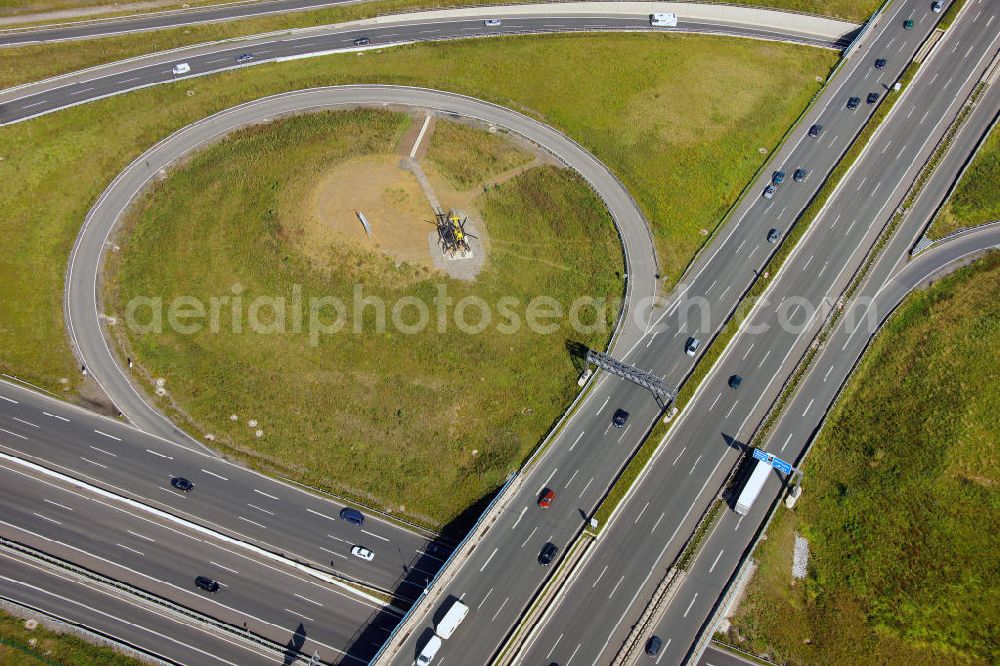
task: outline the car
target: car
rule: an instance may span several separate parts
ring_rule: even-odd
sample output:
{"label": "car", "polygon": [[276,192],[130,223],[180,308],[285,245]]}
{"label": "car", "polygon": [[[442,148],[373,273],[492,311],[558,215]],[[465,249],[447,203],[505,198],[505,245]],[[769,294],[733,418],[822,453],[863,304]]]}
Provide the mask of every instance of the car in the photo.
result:
{"label": "car", "polygon": [[701,343],[700,339],[692,336],[687,341],[685,345],[685,353],[689,356],[694,357]]}
{"label": "car", "polygon": [[615,412],[612,419],[612,425],[618,428],[624,428],[629,417],[629,412],[619,408]]}
{"label": "car", "polygon": [[199,588],[214,594],[218,592],[220,588],[220,583],[206,576],[197,576],[195,580],[195,585]]}
{"label": "car", "polygon": [[776,187],[772,184],[768,184],[765,188],[762,195],[766,199],[771,199],[776,191]]}
{"label": "car", "polygon": [[340,512],[340,518],[359,526],[363,525],[365,520],[363,514],[356,509],[349,507],[344,507]]}
{"label": "car", "polygon": [[426,546],[424,550],[426,554],[434,558],[443,559],[447,556],[448,550],[445,546],[437,542],[429,542]]}
{"label": "car", "polygon": [[802,168],[797,168],[793,174],[793,181],[798,182],[804,182],[807,178],[809,174],[809,170]]}
{"label": "car", "polygon": [[372,561],[374,558],[374,553],[369,549],[359,545],[354,545],[351,549],[351,554],[363,560],[368,561]]}
{"label": "car", "polygon": [[358,37],[353,40],[353,44],[356,46],[367,45],[371,43],[370,37]]}
{"label": "car", "polygon": [[731,389],[736,390],[741,386],[743,380],[741,376],[737,374],[733,374],[728,380],[728,384]]}
{"label": "car", "polygon": [[486,19],[483,24],[487,27],[500,27],[502,24],[502,20],[493,18],[495,19]]}
{"label": "car", "polygon": [[775,243],[779,238],[779,232],[775,227],[769,230],[767,237],[767,241],[770,243]]}
{"label": "car", "polygon": [[884,68],[886,64],[886,59],[882,58],[879,58],[875,60],[874,65],[875,69],[880,70]]}
{"label": "car", "polygon": [[782,171],[775,171],[772,175],[772,181],[771,181],[773,185],[779,185],[783,183],[786,174]]}
{"label": "car", "polygon": [[914,26],[914,22],[912,19],[908,19],[903,22],[903,28],[906,30],[912,30]]}
{"label": "car", "polygon": [[877,92],[873,92],[868,94],[866,101],[867,101],[867,104],[872,105],[877,102],[879,98],[879,94]]}
{"label": "car", "polygon": [[848,99],[847,105],[847,109],[857,109],[860,103],[860,97],[853,96]]}
{"label": "car", "polygon": [[173,477],[170,482],[173,487],[184,492],[189,492],[193,489],[194,485],[188,479],[181,477]]}
{"label": "car", "polygon": [[808,135],[811,137],[816,138],[820,137],[823,129],[822,125],[818,124],[813,124],[808,131]]}
{"label": "car", "polygon": [[541,494],[538,500],[538,506],[541,508],[550,508],[552,503],[556,496],[555,492],[549,488],[545,488]]}
{"label": "car", "polygon": [[648,640],[645,649],[646,654],[652,657],[657,655],[662,647],[662,639],[655,635]]}
{"label": "car", "polygon": [[250,62],[254,60],[254,55],[249,53],[244,53],[236,56],[235,61],[238,64],[244,64]]}
{"label": "car", "polygon": [[932,2],[931,9],[934,13],[940,13],[942,9],[943,4],[940,0],[936,0]]}
{"label": "car", "polygon": [[442,639],[438,636],[432,634],[420,652],[416,660],[417,666],[427,666],[432,663],[434,658],[442,646]]}
{"label": "car", "polygon": [[180,75],[188,73],[192,70],[188,63],[184,62],[185,63],[179,63],[174,65],[171,71],[173,75]]}
{"label": "car", "polygon": [[542,548],[538,557],[539,563],[543,566],[548,566],[555,558],[558,552],[558,547],[548,541]]}

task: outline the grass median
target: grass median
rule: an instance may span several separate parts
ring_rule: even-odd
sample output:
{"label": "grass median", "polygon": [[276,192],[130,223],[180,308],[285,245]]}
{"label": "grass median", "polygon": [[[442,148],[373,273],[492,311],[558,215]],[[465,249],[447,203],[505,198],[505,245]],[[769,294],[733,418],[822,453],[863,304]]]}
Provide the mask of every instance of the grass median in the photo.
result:
{"label": "grass median", "polygon": [[941,238],[955,231],[965,228],[971,228],[985,223],[1000,220],[1000,136],[1000,129],[995,125],[959,182],[951,196],[926,234],[931,238]]}
{"label": "grass median", "polygon": [[39,625],[35,620],[25,620],[0,611],[0,663],[11,666],[138,666],[144,662],[124,655],[108,647],[94,645],[72,635],[57,632]]}
{"label": "grass median", "polygon": [[[1000,617],[996,604],[1000,558],[994,545],[1000,523],[1000,460],[994,423],[1000,403],[993,387],[1000,330],[1000,311],[995,296],[1000,286],[1000,254],[994,253],[927,290],[910,296],[877,336],[831,414],[806,463],[803,494],[794,512],[780,511],[758,553],[761,567],[733,624],[743,646],[781,663],[884,664],[996,663],[1000,655],[995,638]],[[791,580],[792,534],[804,534],[811,543],[807,578]]]}

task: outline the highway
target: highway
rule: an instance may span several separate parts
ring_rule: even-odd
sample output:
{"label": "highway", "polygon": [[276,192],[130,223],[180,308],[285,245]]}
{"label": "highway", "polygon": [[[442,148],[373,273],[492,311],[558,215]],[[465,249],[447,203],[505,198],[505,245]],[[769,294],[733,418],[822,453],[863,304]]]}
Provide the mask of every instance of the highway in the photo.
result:
{"label": "highway", "polygon": [[[873,110],[863,102],[869,92],[886,93],[931,29],[936,18],[922,2],[913,0],[894,4],[856,50],[766,169],[717,237],[698,257],[639,345],[617,347],[616,354],[679,385],[695,363],[683,350],[688,337],[697,336],[707,343],[737,305],[776,247],[765,240],[770,227],[786,234]],[[735,460],[734,442],[768,403],[767,382],[787,369],[787,349],[799,336],[773,332],[757,338],[752,353],[741,353],[744,384],[736,396],[725,384],[729,374],[718,373],[686,410],[660,454],[614,524],[605,527],[600,542],[557,611],[524,657],[525,663],[604,662],[621,641],[634,600],[642,596],[657,562],[671,560],[698,519],[705,489],[720,482]],[[441,653],[444,658],[459,645],[465,660],[487,662],[550,572],[535,561],[544,543],[553,542],[563,551],[583,527],[630,453],[638,446],[661,411],[647,390],[603,374],[574,418],[504,506],[494,525],[438,596],[433,611],[449,598],[462,598],[474,611]],[[809,285],[796,275],[772,281],[772,295],[779,283],[820,301],[825,283],[834,280],[844,265],[861,260],[857,253],[870,228],[855,223],[855,207],[877,207],[897,189],[896,181],[927,144],[901,137],[893,156],[893,168],[870,181],[859,176],[848,205],[852,213],[832,239],[809,234],[796,254],[806,264],[814,262]],[[431,625],[423,615],[393,663],[404,664],[418,651]],[[770,201],[760,196],[773,170],[784,169],[787,178]],[[541,512],[534,503],[543,487],[552,487],[559,497],[550,509]],[[610,427],[611,413],[620,406],[632,414],[630,425],[621,431]],[[803,312],[780,308],[782,317],[801,327]],[[806,182],[792,182],[792,171],[801,166],[811,170]],[[845,108],[849,96],[862,96],[862,106],[853,112]],[[805,135],[814,122],[824,126],[820,138]],[[916,29],[903,30],[902,20],[913,15]],[[873,68],[877,57],[888,59],[884,70]],[[778,303],[785,293],[768,296]]]}
{"label": "highway", "polygon": [[[824,300],[838,296],[963,101],[996,52],[1000,34],[985,28],[987,19],[971,20],[981,7],[986,16],[1000,12],[998,6],[972,2],[921,70],[865,151],[772,284],[761,305],[755,309],[677,423],[613,524],[603,531],[598,545],[525,657],[525,663],[607,662],[622,644],[627,633],[737,459],[739,447],[752,435],[827,311]],[[681,622],[714,602],[716,595],[680,592],[670,609],[662,658],[665,663],[681,663],[695,635]],[[869,58],[882,57],[888,43],[902,33],[900,22],[917,4],[901,3],[893,6],[894,16],[882,22],[883,32],[866,51]],[[788,409],[796,428],[823,413],[821,399],[803,389],[801,403]],[[808,430],[780,433],[774,454],[791,454],[804,443]],[[750,532],[752,520],[744,523],[728,512],[723,523]],[[737,392],[727,386],[726,379],[739,373],[744,381]]]}

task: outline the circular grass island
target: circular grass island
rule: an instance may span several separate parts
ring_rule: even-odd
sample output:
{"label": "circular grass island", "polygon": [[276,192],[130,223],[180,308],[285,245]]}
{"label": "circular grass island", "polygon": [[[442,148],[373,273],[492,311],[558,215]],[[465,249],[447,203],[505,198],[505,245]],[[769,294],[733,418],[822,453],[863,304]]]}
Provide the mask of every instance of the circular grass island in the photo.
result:
{"label": "circular grass island", "polygon": [[[152,187],[128,212],[105,270],[103,293],[107,313],[123,323],[112,329],[121,357],[132,359],[133,381],[185,428],[227,455],[259,469],[348,497],[440,530],[490,492],[534,449],[575,395],[580,368],[568,350],[575,343],[604,349],[613,330],[622,290],[623,258],[612,220],[600,200],[579,177],[524,140],[473,123],[390,110],[358,109],[296,116],[238,131],[189,159]],[[455,254],[440,242],[434,209],[457,212],[469,251]]]}

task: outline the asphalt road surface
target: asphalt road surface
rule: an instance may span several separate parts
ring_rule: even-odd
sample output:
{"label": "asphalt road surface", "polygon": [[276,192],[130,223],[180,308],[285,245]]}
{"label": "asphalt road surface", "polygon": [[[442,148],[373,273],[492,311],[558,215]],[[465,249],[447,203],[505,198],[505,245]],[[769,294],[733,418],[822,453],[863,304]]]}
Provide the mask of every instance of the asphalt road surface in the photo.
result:
{"label": "asphalt road surface", "polygon": [[[657,562],[672,560],[700,515],[704,489],[720,482],[735,460],[737,442],[769,402],[765,386],[787,369],[788,348],[800,338],[794,330],[807,322],[802,309],[780,309],[790,332],[774,331],[746,340],[756,347],[730,362],[731,372],[715,374],[673,430],[672,443],[666,446],[614,524],[605,528],[600,542],[559,608],[525,656],[524,663],[604,663],[623,638],[635,599],[639,599]],[[885,95],[938,18],[922,1],[896,2],[863,41],[769,165],[717,238],[701,255],[645,337],[631,348],[618,346],[618,355],[678,385],[695,362],[683,352],[686,339],[697,335],[705,344],[724,322],[777,246],[766,241],[769,228],[785,235],[873,111],[863,100],[870,91]],[[461,598],[474,610],[440,654],[446,664],[453,650],[477,663],[486,662],[499,646],[551,569],[539,565],[536,558],[544,544],[552,541],[563,552],[581,530],[630,453],[637,447],[661,411],[647,390],[603,375],[589,396],[489,532],[442,593],[444,599]],[[818,303],[844,266],[861,260],[858,250],[871,230],[864,217],[880,209],[926,144],[901,127],[891,167],[874,178],[859,175],[843,206],[852,219],[833,213],[838,232],[808,235],[797,253],[802,263],[774,284],[770,297],[776,305],[786,295],[803,295]],[[407,663],[425,641],[432,622],[424,621],[409,635],[396,663]],[[554,489],[558,496],[551,509],[539,510],[534,501],[545,486]],[[776,169],[787,174],[771,200],[760,196]],[[632,413],[626,429],[611,428],[611,414],[620,407]],[[738,371],[745,376],[738,394],[726,386],[727,378]],[[794,182],[791,175],[799,166],[811,171],[804,182]],[[844,108],[850,96],[862,96],[861,108],[853,111]],[[806,130],[816,122],[824,127],[819,138],[808,137]],[[902,20],[912,16],[917,23],[914,30],[903,30]],[[876,71],[873,60],[885,57],[886,68]],[[803,264],[811,281],[801,280]],[[936,99],[942,105],[952,98],[942,95]],[[441,604],[424,612],[440,612]]]}
{"label": "asphalt road surface", "polygon": [[[622,505],[618,519],[605,532],[556,612],[534,642],[525,662],[604,663],[616,652],[664,573],[674,559],[736,460],[740,446],[751,437],[829,307],[823,302],[841,292],[976,81],[995,54],[1000,34],[985,27],[997,6],[973,2],[914,80],[850,174],[844,180],[771,287],[764,303],[749,316],[740,335],[735,339],[667,439],[633,495]],[[694,592],[676,596],[666,623],[663,663],[680,663],[696,634],[681,622],[714,603],[715,595]],[[865,61],[889,55],[902,34],[902,18],[930,13],[922,3],[899,3],[890,7],[890,16],[881,23],[882,32],[866,50]],[[788,411],[796,428],[823,414],[821,398],[804,387]],[[778,433],[774,454],[791,455],[804,444],[808,430]],[[734,531],[754,531],[750,519],[741,525],[735,514],[726,514]],[[744,379],[738,391],[727,387],[727,379],[738,374]],[[851,94],[865,96],[865,87],[855,87]],[[981,7],[985,16],[972,20]],[[841,106],[830,112],[847,113]]]}

